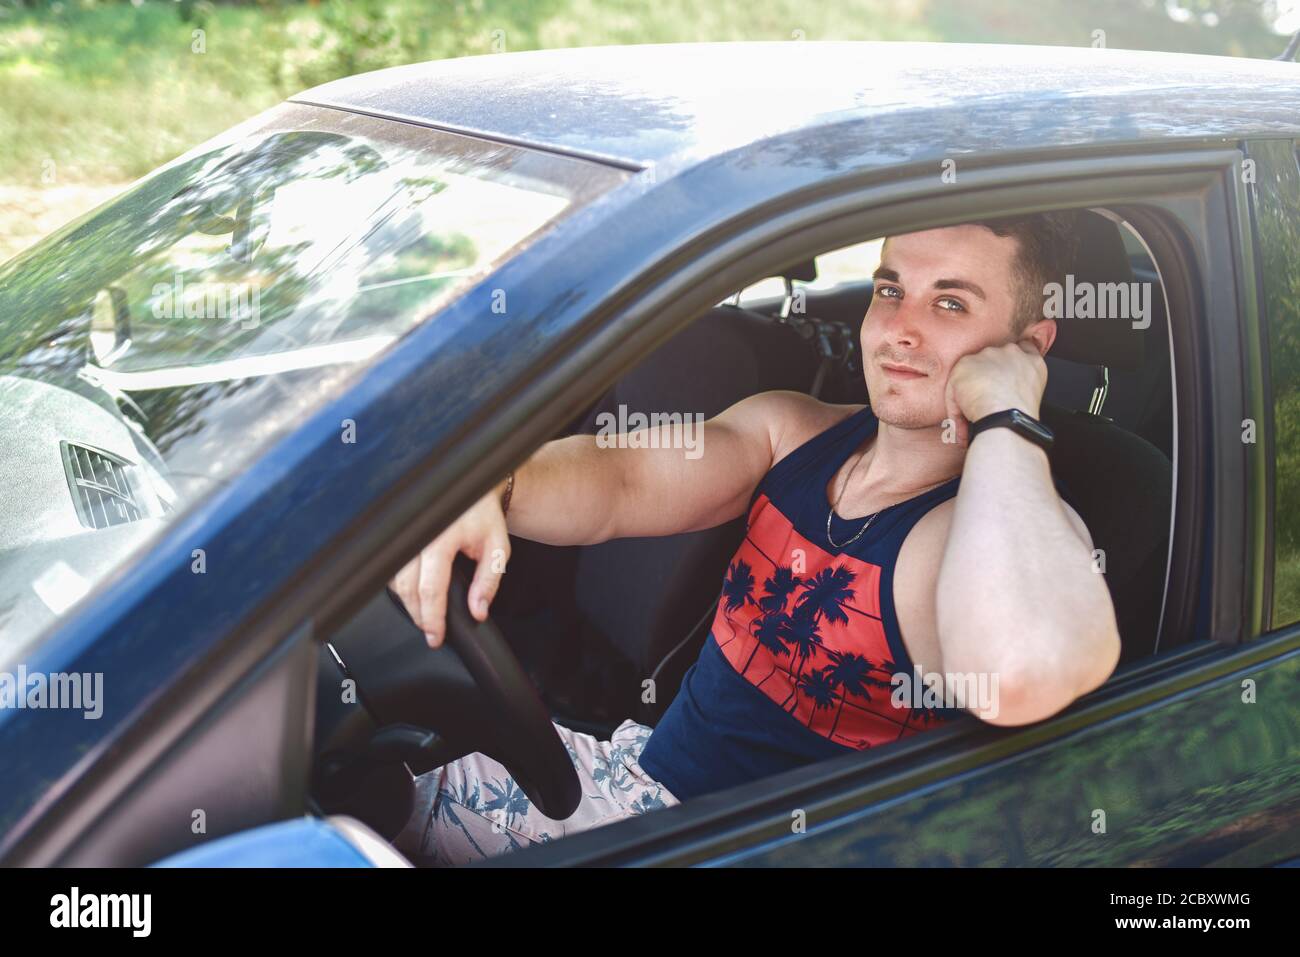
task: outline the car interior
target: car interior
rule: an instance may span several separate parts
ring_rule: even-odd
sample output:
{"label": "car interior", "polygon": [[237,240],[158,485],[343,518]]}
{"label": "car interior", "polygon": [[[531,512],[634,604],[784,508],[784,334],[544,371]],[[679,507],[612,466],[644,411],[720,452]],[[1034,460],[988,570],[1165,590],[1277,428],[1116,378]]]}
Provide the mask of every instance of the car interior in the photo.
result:
{"label": "car interior", "polygon": [[[313,797],[320,812],[354,815],[391,840],[411,813],[411,776],[474,749],[504,762],[530,792],[562,793],[564,783],[538,784],[550,771],[536,752],[554,747],[541,737],[512,741],[521,723],[547,727],[534,711],[513,724],[505,711],[532,707],[518,682],[535,684],[548,719],[604,739],[626,717],[654,727],[707,638],[728,561],[744,534],[744,517],[711,529],[661,538],[626,539],[579,547],[556,547],[513,538],[510,565],[491,613],[508,653],[487,640],[480,651],[452,640],[458,624],[450,622],[448,643],[459,654],[426,652],[422,637],[390,593],[381,594],[334,634],[320,657]],[[1121,668],[1157,653],[1166,582],[1173,483],[1174,418],[1169,330],[1157,267],[1136,231],[1112,212],[1097,209],[1083,214],[1075,283],[1151,283],[1151,317],[1146,329],[1124,320],[1061,319],[1051,354],[1042,417],[1056,435],[1051,464],[1102,552],[1122,638]],[[611,386],[561,434],[595,433],[601,413],[687,411],[713,416],[745,397],[767,390],[797,390],[835,404],[868,402],[857,346],[859,328],[874,292],[870,272],[818,282],[832,251],[787,270],[749,296],[742,291],[698,317]],[[351,681],[363,709],[340,703],[339,687]],[[458,630],[467,635],[477,628],[464,612]]]}
{"label": "car interior", "polygon": [[[1070,491],[1098,547],[1106,551],[1107,573],[1124,642],[1121,664],[1154,654],[1165,573],[1172,477],[1172,392],[1167,328],[1158,275],[1135,234],[1098,214],[1087,216],[1075,282],[1152,282],[1153,317],[1145,331],[1122,321],[1062,320],[1050,356],[1043,418],[1058,436],[1052,460],[1057,476]],[[493,613],[512,645],[537,672],[558,710],[603,732],[628,715],[652,726],[669,704],[678,683],[704,641],[727,562],[743,535],[743,518],[715,529],[656,539],[628,539],[565,549],[517,539]],[[858,332],[873,292],[869,277],[821,291],[804,288],[804,313],[792,311],[795,284],[816,278],[816,260],[784,275],[792,296],[719,305],[670,340],[606,392],[570,431],[595,433],[597,417],[603,412],[689,410],[712,416],[752,393],[791,388],[837,404],[868,402],[857,350]],[[655,677],[657,701],[642,703],[642,679]]]}

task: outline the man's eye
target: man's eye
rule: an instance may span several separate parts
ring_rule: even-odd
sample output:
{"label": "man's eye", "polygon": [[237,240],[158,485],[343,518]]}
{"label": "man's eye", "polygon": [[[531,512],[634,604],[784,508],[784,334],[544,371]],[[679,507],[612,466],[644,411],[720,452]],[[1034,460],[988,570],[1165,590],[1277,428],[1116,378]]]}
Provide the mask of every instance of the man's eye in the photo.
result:
{"label": "man's eye", "polygon": [[965,311],[965,306],[958,300],[948,297],[943,297],[938,301],[943,309],[947,311]]}
{"label": "man's eye", "polygon": [[890,286],[881,286],[877,288],[876,293],[887,298],[898,299],[902,297],[901,291],[894,287]]}

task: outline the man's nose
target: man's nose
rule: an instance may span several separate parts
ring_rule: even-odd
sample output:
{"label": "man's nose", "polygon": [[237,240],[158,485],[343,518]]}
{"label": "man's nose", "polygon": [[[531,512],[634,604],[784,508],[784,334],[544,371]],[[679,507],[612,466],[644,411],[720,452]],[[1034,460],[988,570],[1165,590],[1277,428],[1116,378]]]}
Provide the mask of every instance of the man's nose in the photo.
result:
{"label": "man's nose", "polygon": [[917,311],[906,299],[886,314],[882,330],[885,341],[906,348],[914,348],[920,345],[921,335]]}

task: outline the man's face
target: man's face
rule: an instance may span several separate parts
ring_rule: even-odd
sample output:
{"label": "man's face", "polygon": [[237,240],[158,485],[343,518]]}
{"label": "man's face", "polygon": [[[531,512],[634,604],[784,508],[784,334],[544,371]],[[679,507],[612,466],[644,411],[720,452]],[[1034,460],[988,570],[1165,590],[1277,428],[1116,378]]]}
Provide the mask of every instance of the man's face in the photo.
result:
{"label": "man's face", "polygon": [[860,332],[865,379],[873,412],[882,422],[903,428],[925,428],[940,425],[947,415],[944,398],[949,372],[961,357],[1011,340],[1018,288],[1013,268],[1019,242],[1013,237],[999,237],[983,226],[963,225],[893,236],[886,240],[875,277],[874,295]]}

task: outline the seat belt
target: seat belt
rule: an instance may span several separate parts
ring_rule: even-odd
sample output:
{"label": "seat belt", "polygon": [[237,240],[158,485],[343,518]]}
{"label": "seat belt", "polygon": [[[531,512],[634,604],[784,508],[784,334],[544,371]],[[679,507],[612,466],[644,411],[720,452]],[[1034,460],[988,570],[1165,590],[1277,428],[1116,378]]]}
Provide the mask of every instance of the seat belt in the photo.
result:
{"label": "seat belt", "polygon": [[[714,600],[705,613],[680,642],[664,656],[655,668],[651,676],[653,687],[657,688],[660,676],[663,671],[679,652],[691,646],[694,640],[703,630],[707,641],[707,630],[716,614],[722,593],[720,589],[718,597]],[[653,718],[656,716],[646,713],[645,717]]]}

